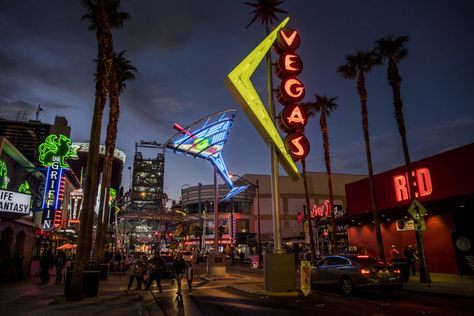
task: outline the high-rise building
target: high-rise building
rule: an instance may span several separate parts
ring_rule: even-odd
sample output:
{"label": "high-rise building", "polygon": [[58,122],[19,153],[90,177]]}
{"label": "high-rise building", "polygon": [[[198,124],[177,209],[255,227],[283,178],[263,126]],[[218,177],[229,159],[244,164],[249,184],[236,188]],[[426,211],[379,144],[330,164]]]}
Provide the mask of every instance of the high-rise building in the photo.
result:
{"label": "high-rise building", "polygon": [[144,211],[161,212],[164,208],[164,198],[165,196],[163,192],[164,174],[164,153],[158,153],[155,159],[145,159],[141,152],[136,152],[134,158],[132,187],[132,192],[133,210],[138,211]]}

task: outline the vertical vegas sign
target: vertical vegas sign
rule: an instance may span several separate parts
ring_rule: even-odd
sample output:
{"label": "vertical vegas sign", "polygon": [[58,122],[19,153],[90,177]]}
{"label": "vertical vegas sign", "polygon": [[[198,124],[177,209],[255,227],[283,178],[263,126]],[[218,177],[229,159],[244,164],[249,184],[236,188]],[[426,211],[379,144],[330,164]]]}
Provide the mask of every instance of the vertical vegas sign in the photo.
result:
{"label": "vertical vegas sign", "polygon": [[71,140],[67,137],[63,135],[58,136],[53,134],[47,137],[44,143],[39,146],[39,161],[41,165],[47,167],[45,187],[43,196],[41,228],[46,231],[50,231],[59,226],[62,218],[61,210],[61,206],[64,196],[65,179],[64,175],[69,166],[65,161],[69,158],[75,155],[75,151],[71,148]]}
{"label": "vertical vegas sign", "polygon": [[309,142],[303,132],[308,120],[308,116],[305,110],[297,103],[305,97],[305,88],[302,82],[296,77],[303,69],[303,63],[301,59],[294,51],[300,46],[300,38],[297,31],[287,27],[280,29],[274,46],[276,50],[280,55],[276,68],[276,74],[282,80],[277,91],[277,101],[285,107],[279,114],[278,119],[280,129],[288,134],[285,138],[284,143],[286,149],[294,161],[298,161],[303,159],[308,155],[310,148]]}

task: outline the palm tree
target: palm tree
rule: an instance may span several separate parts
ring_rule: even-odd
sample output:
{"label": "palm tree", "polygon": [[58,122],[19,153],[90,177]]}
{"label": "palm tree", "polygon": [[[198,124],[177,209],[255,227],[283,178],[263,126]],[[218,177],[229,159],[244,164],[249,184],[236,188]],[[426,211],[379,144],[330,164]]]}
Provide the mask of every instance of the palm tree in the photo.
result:
{"label": "palm tree", "polygon": [[102,183],[100,195],[100,202],[97,227],[96,240],[96,248],[95,255],[97,259],[103,256],[105,241],[105,237],[109,220],[109,208],[105,200],[109,195],[109,190],[111,183],[112,166],[113,156],[116,144],[118,122],[120,113],[119,98],[120,94],[126,89],[126,81],[135,79],[136,68],[124,56],[125,50],[118,54],[114,52],[114,57],[111,71],[110,80],[109,105],[109,118],[106,137],[106,150],[104,158],[104,164],[102,176]]}
{"label": "palm tree", "polygon": [[[381,60],[388,62],[387,73],[388,82],[392,89],[395,117],[401,138],[403,151],[409,186],[410,197],[412,202],[416,198],[415,194],[416,190],[414,186],[411,164],[406,134],[406,130],[403,109],[403,103],[401,97],[401,78],[397,64],[404,59],[408,55],[408,51],[404,46],[409,40],[409,36],[400,36],[396,37],[388,36],[375,41],[375,51]],[[430,282],[430,278],[427,270],[426,265],[422,242],[422,236],[420,231],[415,231],[420,264],[420,282]]]}
{"label": "palm tree", "polygon": [[316,251],[314,235],[313,230],[313,224],[312,219],[310,213],[310,205],[309,192],[307,180],[306,163],[305,158],[303,158],[301,162],[302,162],[303,180],[305,193],[306,209],[304,213],[305,213],[306,220],[308,221],[308,230],[310,242],[311,261],[315,263],[316,255]]}
{"label": "palm tree", "polygon": [[[278,16],[277,18],[276,13],[289,13],[286,11],[278,8],[279,5],[283,3],[283,1],[273,0],[259,0],[255,3],[244,2],[245,4],[256,8],[250,13],[253,14],[253,18],[246,27],[249,27],[254,21],[259,20],[261,24],[268,27],[272,24],[274,20],[279,21]],[[267,32],[268,34],[268,29]]]}
{"label": "palm tree", "polygon": [[[335,103],[336,97],[332,98],[328,97],[324,95],[322,96],[315,93],[316,101],[314,102],[308,102],[301,104],[304,108],[308,109],[308,115],[313,116],[320,112],[320,128],[323,140],[324,154],[325,163],[326,167],[326,171],[328,179],[328,184],[330,204],[333,209],[334,203],[332,184],[331,168],[330,159],[330,148],[328,132],[327,119],[331,112],[339,106]],[[337,248],[336,231],[336,226],[335,215],[332,209],[331,210],[331,218],[332,240],[332,253],[336,253]]]}
{"label": "palm tree", "polygon": [[86,9],[86,14],[81,18],[90,22],[89,29],[95,31],[98,47],[95,96],[93,118],[91,126],[90,141],[87,164],[86,177],[84,188],[84,203],[80,218],[81,226],[71,286],[69,299],[74,300],[78,300],[82,298],[82,273],[86,262],[89,258],[92,245],[92,237],[93,215],[97,190],[100,138],[102,122],[103,112],[108,94],[109,86],[109,75],[111,70],[113,57],[113,40],[111,28],[121,27],[124,21],[129,17],[127,13],[119,12],[121,0],[82,0],[81,3]]}
{"label": "palm tree", "polygon": [[362,125],[365,144],[367,164],[369,177],[369,187],[371,203],[375,226],[376,237],[378,249],[378,255],[381,260],[385,261],[385,256],[383,242],[380,225],[380,215],[377,208],[375,186],[371,153],[368,118],[366,81],[365,76],[375,65],[380,64],[380,60],[374,52],[369,52],[359,51],[354,55],[348,55],[346,58],[346,63],[337,68],[337,73],[341,75],[344,79],[357,79],[357,89],[361,104],[361,109]]}

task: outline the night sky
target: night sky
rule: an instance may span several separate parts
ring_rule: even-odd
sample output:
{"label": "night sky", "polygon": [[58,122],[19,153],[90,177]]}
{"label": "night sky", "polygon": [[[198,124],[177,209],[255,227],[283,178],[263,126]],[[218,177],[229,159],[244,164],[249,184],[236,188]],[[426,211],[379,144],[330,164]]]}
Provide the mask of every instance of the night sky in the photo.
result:
{"label": "night sky", "polygon": [[[369,50],[375,40],[390,34],[410,35],[409,56],[399,64],[410,154],[416,160],[474,141],[474,65],[473,61],[474,1],[404,0],[394,1],[364,0],[315,1],[291,0],[280,5],[292,16],[288,26],[299,30],[302,43],[297,52],[304,62],[304,70],[298,77],[306,86],[306,101],[312,101],[314,93],[337,97],[338,108],[329,118],[329,132],[333,172],[367,173],[360,114],[360,105],[354,81],[345,80],[337,75],[336,68],[345,62],[346,56],[360,49]],[[240,175],[247,173],[269,174],[269,154],[266,146],[224,84],[224,78],[265,36],[263,27],[256,23],[246,29],[252,8],[234,0],[171,1],[123,0],[123,9],[132,17],[121,30],[114,30],[115,51],[126,50],[126,55],[138,70],[135,81],[129,82],[121,100],[121,114],[117,146],[127,154],[123,184],[128,189],[129,172],[127,168],[133,161],[134,145],[139,139],[165,142],[174,132],[172,123],[177,122],[184,126],[204,116],[223,109],[234,108],[239,110],[224,153],[229,170]],[[34,119],[37,104],[41,104],[40,121],[52,123],[55,115],[63,115],[70,121],[73,141],[86,141],[89,137],[93,106],[96,47],[95,35],[81,18],[85,11],[78,0],[0,0],[0,117],[15,120],[19,111],[26,111],[29,119]],[[367,75],[369,120],[375,173],[404,164],[401,143],[393,113],[392,94],[386,78],[386,67],[380,66]],[[171,199],[179,199],[181,185],[212,182],[213,170],[209,163],[170,153],[166,155],[165,188]],[[325,171],[319,122],[313,118],[306,131],[312,147],[307,163],[309,171]],[[252,79],[266,102],[264,68],[260,67]],[[103,130],[105,134],[108,113],[104,113]],[[144,151],[145,156],[154,156],[153,152]]]}

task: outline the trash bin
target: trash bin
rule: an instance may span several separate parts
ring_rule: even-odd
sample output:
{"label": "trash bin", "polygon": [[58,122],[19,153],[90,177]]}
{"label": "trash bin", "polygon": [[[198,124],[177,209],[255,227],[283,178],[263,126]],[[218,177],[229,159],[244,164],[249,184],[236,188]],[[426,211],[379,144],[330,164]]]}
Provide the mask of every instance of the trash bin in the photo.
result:
{"label": "trash bin", "polygon": [[[82,290],[83,294],[87,297],[93,297],[98,295],[99,288],[100,270],[94,270],[90,271],[83,271],[83,279]],[[72,271],[66,271],[65,288],[65,295],[67,299],[70,295],[70,291],[72,279]]]}
{"label": "trash bin", "polygon": [[103,263],[101,264],[99,264],[100,270],[100,280],[107,280],[108,275],[109,271],[109,264]]}
{"label": "trash bin", "polygon": [[401,278],[402,282],[408,282],[410,275],[410,269],[409,262],[404,258],[394,258],[392,259],[392,263],[396,268],[400,269],[401,274]]}

